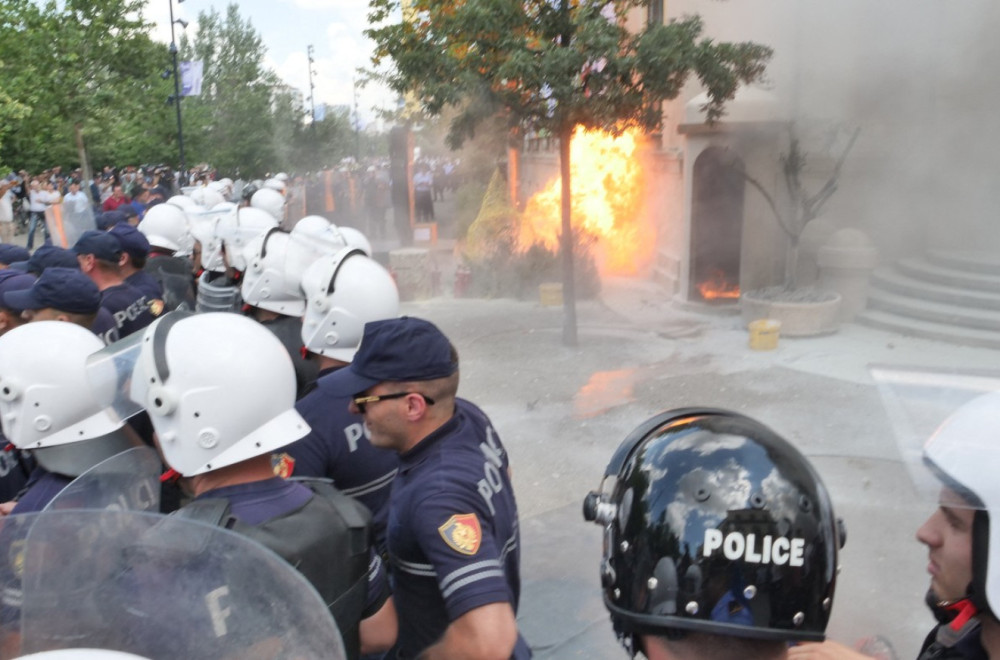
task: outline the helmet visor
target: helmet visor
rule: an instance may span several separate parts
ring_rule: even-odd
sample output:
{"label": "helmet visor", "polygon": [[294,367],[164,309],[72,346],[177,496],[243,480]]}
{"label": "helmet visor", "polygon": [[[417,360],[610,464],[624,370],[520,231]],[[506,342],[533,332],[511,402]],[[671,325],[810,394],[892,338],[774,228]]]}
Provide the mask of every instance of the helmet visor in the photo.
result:
{"label": "helmet visor", "polygon": [[130,398],[133,371],[141,351],[145,332],[136,332],[122,340],[115,342],[92,354],[88,358],[86,368],[87,379],[97,391],[113,392],[113,399],[107,405],[120,420],[126,420],[143,410],[143,407]]}

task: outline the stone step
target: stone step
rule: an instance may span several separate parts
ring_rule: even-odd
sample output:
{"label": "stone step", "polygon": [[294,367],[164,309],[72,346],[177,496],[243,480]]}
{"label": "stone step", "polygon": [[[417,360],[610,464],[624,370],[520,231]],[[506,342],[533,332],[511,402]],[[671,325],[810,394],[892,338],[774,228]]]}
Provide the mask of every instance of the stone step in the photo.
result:
{"label": "stone step", "polygon": [[867,309],[881,311],[934,323],[1000,332],[1000,311],[991,310],[919,299],[882,290],[877,288],[870,291]]}
{"label": "stone step", "polygon": [[871,285],[874,289],[928,301],[1000,311],[1000,289],[996,293],[980,290],[973,290],[940,284],[914,278],[902,273],[891,267],[883,267],[875,270],[872,275]]}
{"label": "stone step", "polygon": [[966,270],[956,265],[950,266],[942,266],[923,258],[908,258],[902,259],[895,263],[896,270],[911,278],[936,284],[979,291],[996,292],[1000,291],[1000,274],[995,275]]}
{"label": "stone step", "polygon": [[947,342],[960,345],[1000,349],[1000,332],[958,326],[915,319],[879,310],[869,309],[859,314],[855,321],[861,324],[906,335]]}
{"label": "stone step", "polygon": [[932,264],[946,268],[988,275],[1000,276],[1000,258],[995,253],[983,252],[963,252],[944,250],[929,250],[926,255],[927,260]]}

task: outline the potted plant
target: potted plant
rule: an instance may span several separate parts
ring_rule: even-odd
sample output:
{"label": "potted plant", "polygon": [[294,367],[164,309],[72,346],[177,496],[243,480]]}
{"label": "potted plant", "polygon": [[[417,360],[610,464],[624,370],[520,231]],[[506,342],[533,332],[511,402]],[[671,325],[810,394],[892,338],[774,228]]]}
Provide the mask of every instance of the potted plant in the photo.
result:
{"label": "potted plant", "polygon": [[780,158],[788,201],[779,206],[775,196],[747,171],[742,172],[746,181],[763,196],[789,243],[785,263],[783,284],[759,289],[746,291],[741,294],[741,313],[745,325],[762,318],[781,321],[781,334],[788,336],[806,336],[831,332],[837,330],[840,294],[810,286],[800,286],[797,279],[800,238],[808,223],[819,216],[824,206],[837,189],[842,167],[861,130],[856,128],[848,139],[827,180],[816,193],[810,193],[802,182],[807,160],[796,134],[792,132],[787,153]]}

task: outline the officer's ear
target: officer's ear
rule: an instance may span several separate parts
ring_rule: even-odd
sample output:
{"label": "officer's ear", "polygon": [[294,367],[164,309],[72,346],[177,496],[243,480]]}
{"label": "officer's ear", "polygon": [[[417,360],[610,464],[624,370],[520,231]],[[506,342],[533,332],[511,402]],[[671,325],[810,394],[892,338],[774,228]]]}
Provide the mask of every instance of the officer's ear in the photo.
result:
{"label": "officer's ear", "polygon": [[412,393],[405,396],[406,406],[406,415],[409,421],[419,421],[426,417],[428,405],[427,399],[423,395],[416,393]]}

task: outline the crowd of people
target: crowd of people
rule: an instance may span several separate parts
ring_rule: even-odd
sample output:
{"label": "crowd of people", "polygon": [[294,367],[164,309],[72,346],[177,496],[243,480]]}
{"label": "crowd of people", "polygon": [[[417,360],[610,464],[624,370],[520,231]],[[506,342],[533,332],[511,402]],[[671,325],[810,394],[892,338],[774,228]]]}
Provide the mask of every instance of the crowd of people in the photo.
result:
{"label": "crowd of people", "polygon": [[[313,586],[336,623],[345,658],[529,658],[533,653],[517,626],[521,544],[511,462],[497,429],[481,408],[459,396],[460,351],[433,322],[400,315],[399,294],[392,275],[374,259],[365,233],[298,206],[297,179],[280,173],[257,184],[220,179],[173,190],[170,173],[126,172],[90,183],[91,221],[68,246],[0,244],[0,423],[8,447],[0,456],[0,512],[8,522],[51,509],[75,483],[72,501],[134,507],[230,530],[273,550]],[[757,420],[723,409],[668,410],[638,425],[610,458],[602,486],[586,498],[583,516],[603,527],[605,544],[595,577],[626,652],[658,659],[860,658],[860,651],[823,640],[834,603],[838,553],[846,537],[820,476],[796,447]],[[1000,658],[1000,627],[993,609],[1000,601],[990,516],[1000,501],[992,473],[993,425],[1000,420],[997,394],[973,400],[947,420],[925,447],[924,458],[941,483],[940,507],[916,534],[932,557],[929,603],[941,623],[928,637],[920,658]],[[79,637],[144,656],[214,657],[252,643],[246,631],[220,624],[219,590],[227,569],[218,566],[188,609],[191,617],[213,622],[213,641],[190,649],[187,635],[156,635],[158,575],[187,565],[190,548],[167,545],[159,523],[134,541],[143,548],[104,558],[101,590],[111,589],[128,603],[107,616],[67,615],[51,628],[34,629],[30,649],[64,646],[68,627]],[[130,451],[155,451],[148,497],[134,498],[85,477]],[[37,601],[58,602],[31,589],[31,563],[21,563],[16,588],[0,591],[0,647],[27,647],[19,622]],[[7,177],[8,191],[26,184],[75,204],[83,187],[71,176]],[[374,164],[363,173],[376,181],[381,170]]]}

